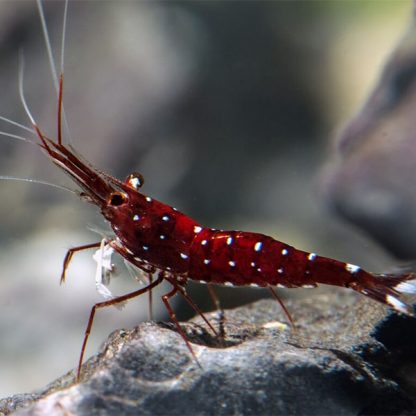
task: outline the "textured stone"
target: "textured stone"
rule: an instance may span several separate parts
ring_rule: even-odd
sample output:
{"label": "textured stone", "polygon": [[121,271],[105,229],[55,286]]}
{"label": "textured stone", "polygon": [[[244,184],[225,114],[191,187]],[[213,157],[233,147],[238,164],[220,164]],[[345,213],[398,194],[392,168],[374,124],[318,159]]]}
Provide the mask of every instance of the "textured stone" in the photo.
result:
{"label": "textured stone", "polygon": [[415,123],[416,91],[416,22],[413,20],[405,35],[398,44],[385,65],[379,80],[365,104],[343,130],[338,138],[338,142],[323,181],[327,201],[341,216],[362,228],[398,258],[410,260],[416,259],[416,183],[414,179],[416,168],[416,146]]}
{"label": "textured stone", "polygon": [[[7,414],[15,406],[21,406],[26,398],[28,407],[18,410],[17,415],[112,415],[117,414],[128,415],[191,414],[204,415],[253,414],[363,415],[378,414],[414,414],[416,394],[415,367],[416,321],[408,317],[400,316],[369,300],[344,291],[339,295],[319,295],[311,291],[311,298],[288,305],[297,324],[295,331],[287,326],[276,302],[272,300],[265,300],[226,312],[225,339],[213,336],[200,318],[183,324],[199,362],[193,359],[180,336],[171,324],[144,323],[134,329],[113,332],[98,355],[89,360],[84,367],[81,384],[73,384],[73,372],[37,393],[39,400],[31,402],[37,395],[18,396],[0,401],[0,410]],[[207,314],[217,328],[219,315]]]}

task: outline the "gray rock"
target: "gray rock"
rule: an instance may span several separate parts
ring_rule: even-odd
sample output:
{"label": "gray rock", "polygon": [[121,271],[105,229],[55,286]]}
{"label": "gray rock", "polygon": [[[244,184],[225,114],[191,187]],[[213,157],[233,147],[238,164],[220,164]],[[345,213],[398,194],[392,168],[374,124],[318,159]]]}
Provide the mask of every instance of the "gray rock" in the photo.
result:
{"label": "gray rock", "polygon": [[[339,295],[314,294],[305,300],[287,304],[297,324],[295,331],[284,323],[284,318],[275,300],[265,300],[226,312],[225,330],[226,336],[223,340],[211,334],[200,318],[182,324],[192,344],[199,363],[193,359],[180,336],[171,324],[145,323],[131,330],[121,330],[113,333],[96,356],[90,359],[84,367],[80,384],[74,384],[74,372],[70,373],[33,395],[17,396],[0,401],[0,412],[7,414],[23,405],[28,406],[17,411],[15,415],[134,415],[193,414],[202,415],[257,414],[331,415],[373,414],[406,415],[415,414],[416,388],[414,354],[416,339],[416,320],[400,316],[365,298],[344,291]],[[216,327],[219,323],[217,314],[207,314]]]}
{"label": "gray rock", "polygon": [[416,188],[414,178],[416,167],[415,107],[416,103],[416,21],[414,17],[405,35],[400,41],[386,63],[378,82],[365,104],[343,130],[337,140],[337,145],[326,170],[323,188],[328,204],[343,217],[363,229],[398,258],[408,260],[416,260]]}

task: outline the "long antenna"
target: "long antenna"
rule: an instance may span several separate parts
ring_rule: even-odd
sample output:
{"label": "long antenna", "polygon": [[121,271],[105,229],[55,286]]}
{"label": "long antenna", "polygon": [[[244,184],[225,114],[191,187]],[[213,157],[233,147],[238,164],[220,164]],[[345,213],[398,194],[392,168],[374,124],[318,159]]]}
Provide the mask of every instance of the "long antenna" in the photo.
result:
{"label": "long antenna", "polygon": [[0,180],[9,180],[22,182],[26,182],[44,185],[48,186],[62,190],[68,191],[72,193],[77,194],[77,192],[67,187],[51,183],[46,181],[28,178],[23,178],[11,176],[0,175]]}
{"label": "long antenna", "polygon": [[42,4],[41,0],[37,0],[37,5],[40,17],[45,43],[46,48],[52,75],[55,89],[57,93],[59,89],[57,72],[51,46],[50,39],[46,22]]}
{"label": "long antenna", "polygon": [[35,130],[15,121],[12,120],[3,116],[0,116],[0,120],[1,120],[10,124],[16,126],[29,132],[33,134],[36,134]]}
{"label": "long antenna", "polygon": [[68,0],[65,0],[63,19],[63,25],[61,45],[61,60],[60,64],[61,66],[60,70],[61,74],[58,80],[58,77],[54,58],[50,40],[49,32],[47,26],[43,8],[42,0],[36,0],[39,13],[48,57],[54,85],[58,100],[58,136],[60,139],[62,135],[61,130],[61,118],[62,118],[65,130],[69,143],[72,143],[72,139],[70,134],[69,127],[65,111],[62,102],[62,88],[64,68],[64,58],[65,44],[67,20]]}
{"label": "long antenna", "polygon": [[33,116],[30,111],[25,99],[24,92],[23,84],[24,66],[24,59],[23,52],[20,48],[19,53],[19,69],[18,86],[21,102],[28,117],[34,127],[37,126],[37,125]]}
{"label": "long antenna", "polygon": [[62,31],[61,50],[61,65],[60,63],[61,68],[61,72],[63,75],[64,69],[64,57],[66,33],[67,18],[68,4],[68,0],[66,0],[65,3],[64,9]]}
{"label": "long antenna", "polygon": [[32,144],[35,145],[36,143],[26,138],[25,137],[10,133],[4,131],[0,131],[0,135],[3,136],[8,137],[19,140],[27,142]]}

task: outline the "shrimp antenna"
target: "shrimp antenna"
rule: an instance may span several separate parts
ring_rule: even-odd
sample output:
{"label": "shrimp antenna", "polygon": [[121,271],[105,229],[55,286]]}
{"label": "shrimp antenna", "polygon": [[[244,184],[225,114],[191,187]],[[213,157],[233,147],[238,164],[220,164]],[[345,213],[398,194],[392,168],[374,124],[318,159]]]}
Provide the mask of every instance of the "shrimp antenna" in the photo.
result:
{"label": "shrimp antenna", "polygon": [[37,126],[37,125],[33,116],[30,111],[25,99],[24,92],[23,82],[24,70],[24,57],[22,49],[20,49],[19,52],[19,67],[18,86],[21,102],[27,115],[33,126]]}
{"label": "shrimp antenna", "polygon": [[58,80],[57,72],[54,59],[53,52],[51,46],[49,34],[44,14],[43,7],[41,0],[37,0],[37,5],[40,17],[44,38],[48,57],[53,79],[55,90],[58,92],[59,85]]}
{"label": "shrimp antenna", "polygon": [[36,183],[37,184],[45,185],[58,189],[68,191],[72,193],[77,194],[77,192],[67,187],[51,183],[46,181],[28,178],[25,178],[17,177],[0,175],[0,180],[8,180],[22,182]]}
{"label": "shrimp antenna", "polygon": [[[35,130],[17,122],[3,116],[0,116],[0,120],[1,120],[10,124],[16,126],[29,132],[33,134],[36,134]],[[29,141],[28,139],[27,141]]]}
{"label": "shrimp antenna", "polygon": [[19,140],[27,142],[31,144],[35,145],[36,143],[32,141],[31,140],[19,135],[17,135],[10,133],[2,131],[0,131],[0,135],[7,137],[8,137]]}
{"label": "shrimp antenna", "polygon": [[67,15],[68,5],[68,0],[65,0],[63,19],[63,24],[61,46],[61,60],[60,64],[61,66],[60,70],[61,74],[58,81],[58,77],[54,58],[50,40],[49,32],[47,26],[43,8],[42,0],[36,0],[40,18],[48,57],[54,85],[58,98],[58,142],[61,143],[62,132],[61,121],[63,120],[64,127],[69,143],[72,143],[72,140],[66,115],[62,102],[62,90],[64,67],[64,56],[66,32]]}
{"label": "shrimp antenna", "polygon": [[65,44],[66,34],[67,18],[68,4],[68,0],[65,1],[64,9],[62,30],[61,49],[61,60],[60,64],[61,68],[61,73],[65,72],[64,71],[64,58]]}

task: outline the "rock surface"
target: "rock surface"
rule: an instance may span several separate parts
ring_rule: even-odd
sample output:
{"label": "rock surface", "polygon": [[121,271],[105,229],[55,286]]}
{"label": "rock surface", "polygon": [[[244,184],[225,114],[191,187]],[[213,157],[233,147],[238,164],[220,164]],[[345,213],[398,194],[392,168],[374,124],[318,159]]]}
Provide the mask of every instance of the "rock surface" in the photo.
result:
{"label": "rock surface", "polygon": [[[415,415],[416,387],[416,320],[398,315],[371,301],[344,291],[336,295],[313,294],[305,300],[287,304],[297,324],[295,331],[287,326],[277,303],[272,300],[265,300],[233,310],[226,311],[225,340],[211,335],[200,318],[183,324],[198,359],[199,366],[190,354],[180,336],[170,324],[145,323],[131,330],[120,330],[111,335],[98,355],[90,359],[84,367],[81,382],[75,385],[72,371],[37,393],[14,396],[0,401],[0,413],[22,415],[128,415],[193,414],[202,415],[257,414],[340,415]],[[218,315],[214,313],[206,316],[218,327]]]}

